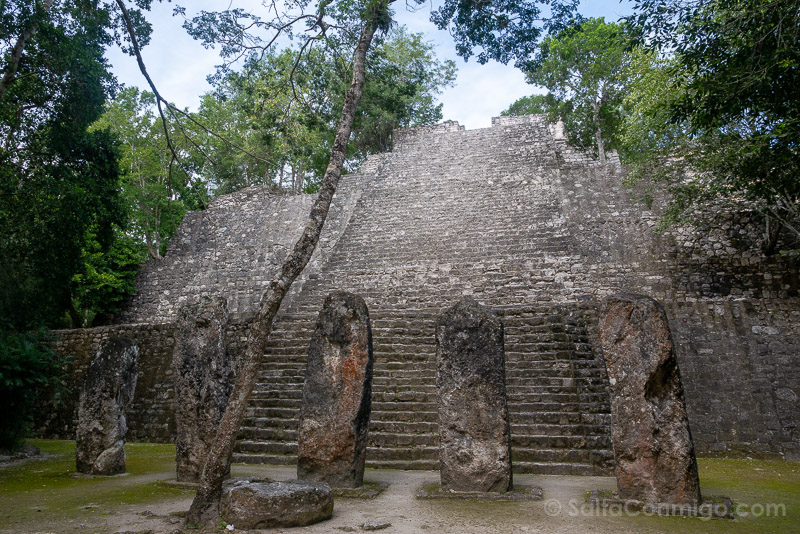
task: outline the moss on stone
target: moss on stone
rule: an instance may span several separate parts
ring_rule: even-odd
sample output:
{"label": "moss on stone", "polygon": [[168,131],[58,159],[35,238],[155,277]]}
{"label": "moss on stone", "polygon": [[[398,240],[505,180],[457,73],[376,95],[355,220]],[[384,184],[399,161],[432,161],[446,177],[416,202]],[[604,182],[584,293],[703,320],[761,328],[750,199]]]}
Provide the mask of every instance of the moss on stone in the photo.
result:
{"label": "moss on stone", "polygon": [[162,487],[157,484],[158,479],[174,476],[174,447],[170,445],[133,443],[126,445],[128,476],[90,477],[78,475],[75,468],[75,446],[73,441],[54,441],[34,440],[30,442],[43,450],[43,459],[32,460],[23,464],[0,469],[0,530],[7,529],[12,531],[34,529],[38,530],[67,531],[81,524],[91,525],[126,505],[147,505],[183,496],[187,493],[182,490]]}

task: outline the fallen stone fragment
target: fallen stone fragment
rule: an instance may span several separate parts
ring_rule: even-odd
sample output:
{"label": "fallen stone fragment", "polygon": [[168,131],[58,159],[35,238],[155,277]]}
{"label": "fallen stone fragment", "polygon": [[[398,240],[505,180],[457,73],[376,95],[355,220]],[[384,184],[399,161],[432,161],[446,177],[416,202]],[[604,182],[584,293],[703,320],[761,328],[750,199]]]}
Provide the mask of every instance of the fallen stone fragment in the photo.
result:
{"label": "fallen stone fragment", "polygon": [[133,400],[137,381],[138,348],[134,339],[114,338],[104,342],[90,363],[85,376],[79,399],[76,432],[76,468],[81,473],[95,475],[117,475],[125,472],[125,455],[124,446],[127,430],[125,412]]}
{"label": "fallen stone fragment", "polygon": [[512,489],[510,430],[505,387],[505,368],[503,324],[493,312],[470,299],[464,299],[444,312],[439,319],[436,331],[440,474],[442,489],[463,492],[504,492]]}
{"label": "fallen stone fragment", "polygon": [[362,298],[351,293],[337,292],[327,296],[319,316],[309,349],[298,434],[298,479],[328,482],[332,487],[353,488],[363,485],[368,426],[370,417],[373,358],[371,328],[367,307]]}
{"label": "fallen stone fragment", "polygon": [[392,526],[390,522],[371,521],[367,521],[361,525],[361,529],[365,531],[371,531],[382,530],[388,528]]}
{"label": "fallen stone fragment", "polygon": [[240,482],[223,488],[220,512],[226,523],[232,524],[238,530],[259,529],[279,527],[288,527],[309,525],[330,518],[333,512],[334,503],[332,490],[328,484],[320,482],[292,481],[288,482],[256,483]]}
{"label": "fallen stone fragment", "polygon": [[685,404],[684,393],[667,318],[663,308],[653,299],[641,295],[619,294],[607,299],[601,314],[599,333],[612,391],[612,435],[616,466],[616,475],[620,498],[652,503],[698,504],[701,499],[696,459]]}
{"label": "fallen stone fragment", "polygon": [[197,482],[200,477],[207,455],[216,434],[231,392],[234,372],[234,364],[227,350],[226,337],[226,328],[229,319],[225,298],[203,298],[197,303],[185,306],[181,309],[177,320],[172,365],[175,393],[176,441],[176,466],[177,480],[181,482]]}

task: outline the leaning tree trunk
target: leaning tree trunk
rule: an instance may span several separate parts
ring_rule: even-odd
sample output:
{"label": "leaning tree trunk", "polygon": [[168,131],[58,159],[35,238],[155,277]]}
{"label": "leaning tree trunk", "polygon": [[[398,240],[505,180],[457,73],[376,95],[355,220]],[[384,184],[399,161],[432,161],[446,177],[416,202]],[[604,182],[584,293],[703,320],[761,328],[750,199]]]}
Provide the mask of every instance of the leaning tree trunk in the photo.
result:
{"label": "leaning tree trunk", "polygon": [[243,360],[239,363],[236,381],[225,412],[202,474],[197,492],[188,515],[188,523],[198,523],[204,525],[216,525],[219,518],[219,502],[222,491],[222,485],[245,410],[257,376],[257,364],[265,349],[275,316],[283,299],[291,285],[309,261],[316,246],[341,175],[348,140],[350,136],[356,107],[362,95],[365,77],[365,59],[377,26],[374,21],[366,21],[353,57],[353,79],[345,100],[329,162],[317,197],[302,235],[283,264],[280,272],[271,282],[261,301],[259,311],[250,329],[248,344]]}

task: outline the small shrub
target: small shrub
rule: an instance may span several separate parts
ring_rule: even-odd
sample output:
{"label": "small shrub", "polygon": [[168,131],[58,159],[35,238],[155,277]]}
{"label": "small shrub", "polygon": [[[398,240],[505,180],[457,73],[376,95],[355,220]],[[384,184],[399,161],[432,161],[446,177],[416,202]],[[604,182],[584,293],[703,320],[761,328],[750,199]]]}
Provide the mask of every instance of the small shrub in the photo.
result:
{"label": "small shrub", "polygon": [[66,382],[67,373],[66,366],[71,358],[57,353],[50,347],[51,335],[46,329],[30,333],[16,333],[0,332],[0,402],[3,412],[0,422],[0,449],[14,450],[21,446],[29,429],[35,406],[47,404],[57,407],[67,393]]}

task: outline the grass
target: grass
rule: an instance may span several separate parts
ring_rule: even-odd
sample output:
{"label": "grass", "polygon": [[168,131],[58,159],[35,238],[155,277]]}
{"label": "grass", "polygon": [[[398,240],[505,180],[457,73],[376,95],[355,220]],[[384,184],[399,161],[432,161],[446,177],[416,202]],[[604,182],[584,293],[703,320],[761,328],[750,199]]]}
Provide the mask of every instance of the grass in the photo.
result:
{"label": "grass", "polygon": [[621,525],[638,532],[688,533],[772,533],[787,534],[800,532],[800,463],[775,460],[760,460],[700,458],[698,462],[702,495],[707,496],[727,496],[732,498],[735,510],[739,512],[734,520],[673,517],[646,517],[602,518],[596,526],[607,521],[612,524]]}
{"label": "grass", "polygon": [[[191,497],[191,491],[159,486],[158,480],[174,478],[174,445],[132,443],[126,445],[128,475],[108,478],[75,476],[74,442],[35,440],[30,442],[52,457],[0,469],[0,532],[104,532],[110,517],[124,513],[139,513],[167,502]],[[800,532],[800,463],[766,460],[704,458],[699,460],[702,491],[707,495],[726,495],[731,497],[743,513],[734,520],[706,520],[676,517],[608,517],[598,512],[588,519],[574,518],[564,514],[558,517],[547,517],[543,502],[509,503],[420,503],[419,513],[435,514],[453,507],[457,517],[467,520],[471,510],[475,513],[475,520],[490,527],[496,525],[532,526],[546,531],[548,524],[564,526],[574,524],[576,531],[658,533],[772,533],[787,534]],[[548,499],[546,481],[542,481],[545,491],[544,500]],[[779,506],[767,513],[766,505]]]}
{"label": "grass", "polygon": [[80,476],[75,472],[74,441],[29,440],[46,454],[52,456],[48,459],[31,461],[24,464],[0,469],[0,530],[21,531],[48,531],[63,532],[86,527],[96,527],[106,517],[129,505],[146,506],[188,495],[185,490],[161,487],[156,482],[160,479],[174,478],[174,445],[126,443],[127,475],[109,478]]}

